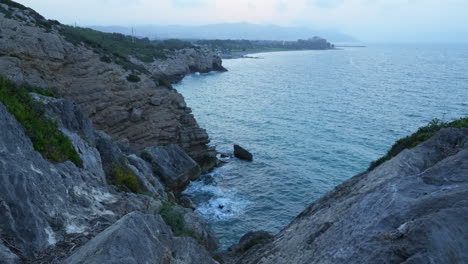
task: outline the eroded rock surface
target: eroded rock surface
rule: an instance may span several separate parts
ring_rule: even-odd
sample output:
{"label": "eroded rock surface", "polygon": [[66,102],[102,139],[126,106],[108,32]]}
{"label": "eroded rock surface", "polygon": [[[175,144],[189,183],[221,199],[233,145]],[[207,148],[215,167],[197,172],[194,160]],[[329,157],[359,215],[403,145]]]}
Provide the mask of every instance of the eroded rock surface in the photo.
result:
{"label": "eroded rock surface", "polygon": [[[35,99],[43,101],[48,116],[56,120],[61,131],[70,138],[74,147],[83,161],[83,168],[78,168],[73,162],[53,163],[44,159],[33,147],[32,143],[25,133],[23,128],[0,102],[0,255],[2,263],[59,263],[71,253],[128,213],[137,211],[156,216],[163,203],[168,200],[168,195],[158,177],[153,174],[151,165],[137,155],[124,151],[103,132],[94,130],[89,119],[80,111],[79,107],[63,99],[57,99],[34,95]],[[115,150],[116,156],[106,157],[111,161],[117,159],[126,164],[134,171],[142,189],[149,195],[144,195],[125,192],[117,192],[114,186],[108,184],[101,157],[109,156],[109,150]],[[191,239],[171,237],[163,247],[171,248],[173,241],[194,249],[201,257],[209,256],[208,251]],[[180,253],[177,263],[193,263],[189,258]],[[109,141],[103,143],[103,138]],[[102,156],[99,149],[103,150]]]}
{"label": "eroded rock surface", "polygon": [[201,172],[200,166],[184,152],[182,148],[177,145],[168,145],[166,146],[150,147],[145,149],[143,157],[153,165],[153,170],[165,183],[168,188],[174,191],[183,191],[190,182],[190,180],[195,180],[200,176]]}
{"label": "eroded rock surface", "polygon": [[105,263],[122,264],[135,264],[146,263],[150,264],[171,263],[177,263],[198,264],[202,263],[213,264],[217,263],[211,257],[209,253],[192,238],[184,237],[174,237],[171,231],[166,225],[160,216],[156,215],[150,215],[134,212],[124,217],[91,240],[63,262],[65,264],[76,264],[80,263],[97,264]]}
{"label": "eroded rock surface", "polygon": [[360,174],[343,183],[314,203],[303,212],[287,227],[274,237],[273,241],[259,247],[254,247],[243,254],[238,254],[236,258],[227,260],[227,263],[387,263],[468,263],[468,228],[466,224],[468,220],[468,129],[447,128],[440,131],[437,135],[413,149],[404,151],[394,158],[371,171]]}
{"label": "eroded rock surface", "polygon": [[[191,71],[207,71],[221,66],[221,60],[211,53],[193,49],[179,51],[172,57],[164,61],[157,61],[150,65],[143,64],[151,74],[140,73],[138,83],[130,82],[126,79],[132,72],[125,70],[120,64],[104,62],[101,57],[109,55],[103,50],[90,47],[84,44],[75,45],[69,42],[60,34],[61,26],[57,23],[52,24],[30,9],[23,10],[0,3],[1,7],[12,13],[8,17],[0,11],[0,75],[19,83],[27,83],[31,85],[56,89],[60,95],[80,105],[84,112],[92,119],[94,126],[110,135],[115,140],[127,141],[138,149],[156,145],[179,144],[194,159],[198,162],[203,170],[211,169],[216,163],[215,150],[208,147],[209,139],[205,130],[200,128],[181,94],[174,89],[158,85],[157,78],[161,75],[167,76],[178,75],[183,76]],[[42,22],[48,24],[50,28],[39,27]]]}

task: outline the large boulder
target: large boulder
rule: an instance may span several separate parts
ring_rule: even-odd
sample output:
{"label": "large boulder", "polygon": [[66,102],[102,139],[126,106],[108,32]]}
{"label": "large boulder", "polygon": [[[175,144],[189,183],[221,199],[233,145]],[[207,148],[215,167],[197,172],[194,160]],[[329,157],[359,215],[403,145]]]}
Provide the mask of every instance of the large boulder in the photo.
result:
{"label": "large boulder", "polygon": [[243,160],[251,161],[253,160],[253,156],[250,152],[238,145],[234,145],[234,153],[235,157],[236,157]]}
{"label": "large boulder", "polygon": [[258,247],[253,247],[245,253],[225,262],[241,264],[290,263],[400,263],[468,263],[468,200],[468,129],[443,129],[435,136],[413,149],[406,149],[391,160],[384,163],[373,170],[357,175],[340,185],[310,206],[270,242]]}
{"label": "large boulder", "polygon": [[145,263],[149,264],[172,263],[186,264],[213,263],[217,263],[211,257],[209,253],[195,239],[187,237],[174,237],[170,229],[159,215],[152,215],[135,212],[127,215],[98,235],[76,251],[62,263],[67,264],[76,264],[80,263],[95,264],[136,264]]}
{"label": "large boulder", "polygon": [[169,189],[176,192],[180,192],[189,184],[190,180],[195,180],[200,176],[201,172],[200,166],[192,159],[187,154],[179,145],[169,145],[165,146],[149,147],[144,150],[142,157],[152,164],[154,173],[160,177]]}

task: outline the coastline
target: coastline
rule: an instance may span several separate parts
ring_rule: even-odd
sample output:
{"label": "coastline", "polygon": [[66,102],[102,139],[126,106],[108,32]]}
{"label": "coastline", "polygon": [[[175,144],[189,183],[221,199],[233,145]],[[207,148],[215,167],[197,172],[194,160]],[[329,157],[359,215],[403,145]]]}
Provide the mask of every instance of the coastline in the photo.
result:
{"label": "coastline", "polygon": [[[249,56],[251,55],[263,53],[275,53],[279,52],[300,51],[317,51],[317,49],[313,50],[313,49],[308,50],[302,49],[303,50],[293,49],[282,49],[280,50],[263,50],[251,51],[233,52],[230,54],[222,54],[218,55],[224,60],[235,59],[245,58],[250,59],[261,59],[261,57]],[[325,49],[328,50],[336,50],[336,48],[332,48],[334,49]]]}

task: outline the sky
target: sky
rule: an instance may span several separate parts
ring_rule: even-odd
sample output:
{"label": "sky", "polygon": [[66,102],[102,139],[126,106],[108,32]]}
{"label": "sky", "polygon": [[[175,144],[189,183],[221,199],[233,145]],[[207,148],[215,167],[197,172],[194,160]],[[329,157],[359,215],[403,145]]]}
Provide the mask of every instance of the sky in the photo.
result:
{"label": "sky", "polygon": [[21,3],[34,9],[49,19],[56,19],[65,24],[92,25],[117,25],[126,26],[146,24],[179,25],[197,25],[230,22],[245,22],[263,24],[273,24],[285,26],[305,26],[314,29],[334,30],[351,35],[363,41],[376,42],[468,42],[468,0],[17,0]]}

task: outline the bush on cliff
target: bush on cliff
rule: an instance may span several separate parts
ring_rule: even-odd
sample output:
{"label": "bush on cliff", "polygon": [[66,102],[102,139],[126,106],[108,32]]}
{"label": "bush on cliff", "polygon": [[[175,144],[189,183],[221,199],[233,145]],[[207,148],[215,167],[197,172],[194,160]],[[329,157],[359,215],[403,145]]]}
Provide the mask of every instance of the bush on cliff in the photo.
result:
{"label": "bush on cliff", "polygon": [[127,80],[130,82],[137,82],[141,81],[140,77],[136,76],[138,75],[131,74],[127,76]]}
{"label": "bush on cliff", "polygon": [[115,185],[120,188],[124,187],[132,192],[137,193],[142,193],[138,179],[133,170],[127,166],[123,160],[118,162],[114,163],[107,175],[108,180],[111,184]]}
{"label": "bush on cliff", "polygon": [[409,136],[399,139],[391,148],[386,155],[382,157],[375,161],[373,161],[368,169],[368,171],[372,170],[381,164],[390,159],[394,157],[398,154],[405,149],[410,149],[415,147],[421,143],[427,140],[436,134],[440,129],[445,128],[453,127],[454,128],[468,128],[468,118],[461,118],[451,122],[443,122],[438,119],[434,119],[426,126],[420,127],[417,132]]}
{"label": "bush on cliff", "polygon": [[170,226],[172,231],[175,236],[181,236],[192,237],[198,240],[198,242],[202,243],[203,239],[191,229],[186,227],[184,218],[183,214],[174,209],[170,203],[164,202],[159,212],[166,224]]}
{"label": "bush on cliff", "polygon": [[44,113],[44,108],[42,104],[32,99],[25,86],[21,86],[0,77],[0,100],[23,126],[26,133],[30,138],[36,151],[40,152],[44,158],[57,162],[62,162],[69,160],[76,164],[78,167],[82,167],[82,160],[75,150],[69,138],[64,135],[57,127],[57,123],[46,117]]}

